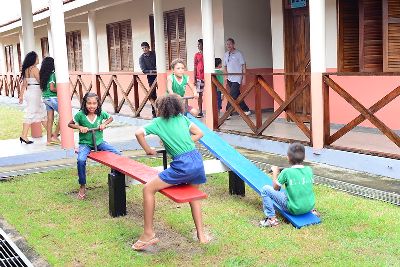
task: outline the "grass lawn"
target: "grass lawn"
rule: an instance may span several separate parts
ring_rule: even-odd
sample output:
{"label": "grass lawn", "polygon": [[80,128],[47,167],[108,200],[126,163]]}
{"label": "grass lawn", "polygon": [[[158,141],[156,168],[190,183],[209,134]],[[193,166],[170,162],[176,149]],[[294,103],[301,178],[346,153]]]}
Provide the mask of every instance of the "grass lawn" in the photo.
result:
{"label": "grass lawn", "polygon": [[[7,182],[0,183],[0,215],[18,230],[33,248],[53,266],[135,266],[139,265],[174,266],[215,266],[309,265],[338,266],[400,266],[400,217],[399,208],[393,205],[349,195],[320,186],[316,186],[317,207],[322,214],[323,224],[297,230],[285,222],[276,228],[259,228],[256,223],[263,217],[260,198],[248,188],[245,198],[230,196],[227,191],[228,178],[226,173],[210,176],[208,182],[203,188],[209,194],[209,198],[203,202],[204,219],[206,227],[214,239],[209,245],[200,245],[194,239],[194,227],[188,205],[174,203],[158,193],[155,218],[157,234],[161,241],[151,252],[139,253],[131,250],[130,246],[142,232],[142,205],[141,186],[133,186],[127,191],[128,207],[128,216],[112,219],[108,214],[108,191],[106,178],[108,169],[104,167],[89,166],[88,171],[89,190],[87,201],[76,200],[77,181],[75,169],[66,169],[21,177]],[[161,165],[160,160],[145,160],[149,164]]]}
{"label": "grass lawn", "polygon": [[1,105],[0,106],[0,140],[10,139],[14,139],[19,138],[20,134],[21,136],[23,117],[23,111],[14,107],[9,107]]}

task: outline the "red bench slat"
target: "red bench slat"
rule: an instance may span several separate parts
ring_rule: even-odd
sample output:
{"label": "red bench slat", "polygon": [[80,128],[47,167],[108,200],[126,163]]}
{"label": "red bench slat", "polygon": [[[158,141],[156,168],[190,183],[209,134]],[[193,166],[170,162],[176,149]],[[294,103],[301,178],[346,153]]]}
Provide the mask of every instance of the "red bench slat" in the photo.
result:
{"label": "red bench slat", "polygon": [[[91,152],[88,157],[89,158],[100,163],[127,175],[144,184],[148,182],[152,179],[158,176],[158,171],[146,165],[133,160],[126,157],[117,155],[113,153],[105,151],[100,151],[98,152]],[[204,199],[208,196],[203,192],[192,186],[188,185],[177,185],[179,186],[174,186],[158,191],[178,203],[182,203],[189,202],[195,200]]]}

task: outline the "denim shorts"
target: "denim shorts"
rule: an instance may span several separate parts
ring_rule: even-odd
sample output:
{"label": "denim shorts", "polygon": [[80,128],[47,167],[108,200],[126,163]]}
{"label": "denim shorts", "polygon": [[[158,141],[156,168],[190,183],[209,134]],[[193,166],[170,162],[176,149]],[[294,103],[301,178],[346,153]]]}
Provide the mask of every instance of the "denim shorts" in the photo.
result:
{"label": "denim shorts", "polygon": [[43,101],[46,107],[46,110],[49,111],[54,110],[58,112],[58,101],[57,97],[52,97],[48,98],[44,98]]}
{"label": "denim shorts", "polygon": [[201,184],[206,182],[206,177],[202,157],[200,153],[195,149],[193,150],[173,157],[173,161],[171,162],[170,167],[160,173],[159,176],[161,180],[169,184],[177,185],[180,184]]}

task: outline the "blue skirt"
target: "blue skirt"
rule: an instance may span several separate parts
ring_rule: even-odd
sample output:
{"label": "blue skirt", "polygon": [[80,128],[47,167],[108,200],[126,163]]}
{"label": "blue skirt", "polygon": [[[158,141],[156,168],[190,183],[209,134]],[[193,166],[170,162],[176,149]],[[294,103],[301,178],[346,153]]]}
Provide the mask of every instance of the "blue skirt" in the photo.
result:
{"label": "blue skirt", "polygon": [[173,157],[173,161],[171,162],[170,167],[163,171],[159,175],[160,179],[166,183],[175,185],[182,184],[201,184],[206,182],[206,177],[202,157],[198,150],[194,148],[194,150]]}

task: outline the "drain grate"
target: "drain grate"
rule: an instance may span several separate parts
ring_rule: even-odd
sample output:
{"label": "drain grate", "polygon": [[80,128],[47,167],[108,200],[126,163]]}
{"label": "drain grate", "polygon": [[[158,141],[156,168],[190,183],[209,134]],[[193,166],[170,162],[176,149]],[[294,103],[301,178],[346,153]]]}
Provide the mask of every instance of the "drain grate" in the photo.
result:
{"label": "drain grate", "polygon": [[7,235],[1,228],[0,230],[0,267],[33,267],[33,266],[30,262],[22,253],[18,248],[11,240]]}

